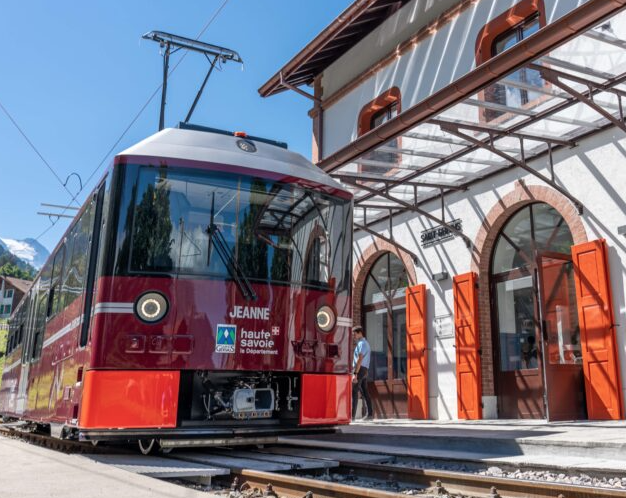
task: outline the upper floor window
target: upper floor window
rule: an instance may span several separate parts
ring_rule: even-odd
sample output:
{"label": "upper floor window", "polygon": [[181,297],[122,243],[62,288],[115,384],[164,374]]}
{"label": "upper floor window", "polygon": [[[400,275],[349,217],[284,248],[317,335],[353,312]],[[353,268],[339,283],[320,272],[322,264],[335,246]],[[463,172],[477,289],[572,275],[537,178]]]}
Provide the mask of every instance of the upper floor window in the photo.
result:
{"label": "upper floor window", "polygon": [[8,299],[13,298],[14,292],[14,290],[12,289],[7,289],[5,293],[5,297]]}
{"label": "upper floor window", "polygon": [[398,115],[398,103],[399,102],[395,101],[378,111],[373,114],[370,120],[370,124],[369,128],[370,130],[375,128],[390,120],[394,117]]}
{"label": "upper floor window", "polygon": [[400,113],[401,95],[398,87],[393,87],[378,96],[373,100],[367,103],[361,110],[358,117],[358,137],[388,121]]}
{"label": "upper floor window", "polygon": [[[526,68],[522,68],[506,77],[504,84],[498,83],[491,86],[486,94],[487,100],[512,109],[520,109],[542,95],[532,89],[543,87],[543,81],[538,71]],[[492,56],[500,54],[539,30],[539,16],[535,15],[497,37],[492,46]],[[493,119],[505,113],[505,110],[487,109],[487,119]]]}
{"label": "upper floor window", "polygon": [[[480,31],[476,41],[476,62],[477,66],[506,51],[535,33],[546,24],[545,8],[542,0],[523,0],[486,24]],[[482,99],[492,105],[486,104],[482,110],[481,119],[489,121],[505,116],[514,117],[519,115],[515,110],[529,107],[536,103],[541,102],[541,89],[545,84],[538,71],[525,68],[521,68],[499,82],[488,87],[482,92]]]}
{"label": "upper floor window", "polygon": [[[358,135],[360,136],[378,127],[397,116],[400,112],[400,91],[397,87],[393,87],[380,95],[363,107],[359,115],[358,122]],[[361,173],[368,173],[376,175],[386,175],[401,162],[401,154],[394,151],[401,148],[400,138],[395,138],[388,142],[378,149],[363,156],[359,162]]]}

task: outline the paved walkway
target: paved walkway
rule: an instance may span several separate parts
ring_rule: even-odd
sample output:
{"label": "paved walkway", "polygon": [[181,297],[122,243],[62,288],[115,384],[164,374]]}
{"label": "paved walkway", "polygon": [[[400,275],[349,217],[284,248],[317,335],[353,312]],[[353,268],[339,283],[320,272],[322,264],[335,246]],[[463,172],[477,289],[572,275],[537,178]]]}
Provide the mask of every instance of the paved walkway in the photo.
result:
{"label": "paved walkway", "polygon": [[143,498],[216,498],[215,494],[198,491],[156,479],[128,472],[112,466],[98,463],[85,456],[66,454],[32,445],[25,442],[0,436],[0,497],[5,498],[102,498],[122,497]]}
{"label": "paved walkway", "polygon": [[466,460],[484,463],[488,465],[508,464],[521,467],[546,467],[556,469],[577,469],[581,472],[613,472],[620,475],[626,474],[626,421],[549,423],[544,421],[498,420],[476,421],[424,421],[402,420],[376,420],[356,423],[341,428],[338,434],[305,439],[304,443],[310,446],[346,448],[352,451],[383,452],[399,456],[428,457],[450,460]]}
{"label": "paved walkway", "polygon": [[543,420],[493,420],[471,421],[421,421],[401,419],[383,419],[379,420],[358,422],[342,428],[340,432],[347,433],[383,434],[412,436],[442,436],[509,439],[532,439],[548,441],[566,441],[581,445],[595,445],[599,443],[621,444],[626,445],[626,420],[612,421],[547,422]]}

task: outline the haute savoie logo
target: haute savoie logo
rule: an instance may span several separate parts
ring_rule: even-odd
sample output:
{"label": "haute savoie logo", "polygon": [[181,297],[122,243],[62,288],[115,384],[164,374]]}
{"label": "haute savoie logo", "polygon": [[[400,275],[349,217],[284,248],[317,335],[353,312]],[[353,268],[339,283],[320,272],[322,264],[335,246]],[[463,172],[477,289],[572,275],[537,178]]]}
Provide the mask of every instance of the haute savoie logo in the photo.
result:
{"label": "haute savoie logo", "polygon": [[215,352],[220,353],[235,353],[235,347],[237,331],[237,326],[228,324],[217,324],[217,334],[215,348]]}

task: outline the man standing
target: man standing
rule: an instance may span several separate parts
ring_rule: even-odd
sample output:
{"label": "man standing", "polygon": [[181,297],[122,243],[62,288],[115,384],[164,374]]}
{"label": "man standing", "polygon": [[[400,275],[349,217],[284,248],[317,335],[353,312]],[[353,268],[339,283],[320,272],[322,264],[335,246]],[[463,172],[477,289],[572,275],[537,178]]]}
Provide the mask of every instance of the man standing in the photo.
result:
{"label": "man standing", "polygon": [[359,390],[367,407],[367,415],[364,419],[368,420],[373,418],[373,411],[371,399],[368,391],[367,382],[368,371],[370,364],[371,351],[370,346],[364,336],[362,327],[358,326],[353,328],[353,333],[356,344],[353,359],[353,380],[352,403],[352,419],[354,420],[356,415],[358,396]]}

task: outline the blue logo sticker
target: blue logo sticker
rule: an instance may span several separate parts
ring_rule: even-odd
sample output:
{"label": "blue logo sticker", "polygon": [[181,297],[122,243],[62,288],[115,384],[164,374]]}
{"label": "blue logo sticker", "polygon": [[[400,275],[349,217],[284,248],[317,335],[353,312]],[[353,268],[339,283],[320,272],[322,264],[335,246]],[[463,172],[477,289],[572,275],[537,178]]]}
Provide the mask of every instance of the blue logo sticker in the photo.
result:
{"label": "blue logo sticker", "polygon": [[218,324],[217,327],[217,335],[216,339],[215,352],[220,353],[235,353],[235,345],[236,339],[237,329],[236,325]]}

